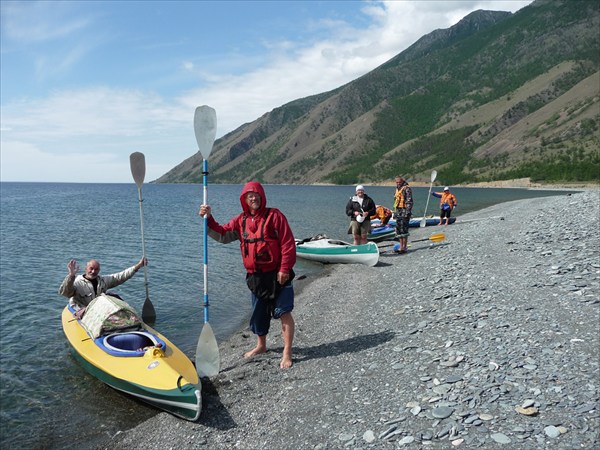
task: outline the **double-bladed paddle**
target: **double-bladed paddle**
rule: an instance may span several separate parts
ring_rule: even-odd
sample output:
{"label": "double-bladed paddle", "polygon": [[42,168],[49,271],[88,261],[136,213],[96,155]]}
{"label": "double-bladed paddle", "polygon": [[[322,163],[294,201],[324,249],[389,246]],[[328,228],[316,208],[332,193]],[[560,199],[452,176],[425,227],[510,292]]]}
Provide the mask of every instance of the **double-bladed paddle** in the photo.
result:
{"label": "double-bladed paddle", "polygon": [[[203,221],[203,251],[204,273],[204,325],[201,331],[196,351],[196,369],[199,377],[209,377],[216,376],[220,369],[220,359],[218,345],[213,331],[209,321],[209,307],[207,281],[208,277],[208,219],[205,214]],[[216,111],[210,107],[205,105],[196,108],[194,118],[194,129],[199,151],[203,159],[203,204],[207,205],[207,191],[208,159],[213,147],[217,124]]]}
{"label": "double-bladed paddle", "polygon": [[[440,242],[444,241],[446,237],[444,233],[437,233],[432,235],[427,238],[415,240],[412,240],[411,243],[417,242],[428,241],[436,242]],[[378,248],[383,248],[395,245],[397,243],[390,243],[392,244],[387,244],[379,246]]]}
{"label": "double-bladed paddle", "polygon": [[142,186],[144,182],[146,168],[145,163],[145,157],[143,153],[135,152],[130,155],[130,162],[131,172],[138,189],[138,195],[140,215],[141,231],[142,246],[144,262],[144,279],[146,295],[142,310],[142,320],[147,323],[153,324],[156,318],[156,315],[154,307],[149,297],[147,270],[147,267],[145,263],[146,255],[144,233],[143,205],[142,192]]}
{"label": "double-bladed paddle", "polygon": [[427,223],[426,217],[426,213],[432,188],[432,185],[437,175],[437,171],[433,170],[431,174],[431,181],[429,191],[427,198],[426,205],[422,220],[421,219],[420,226],[421,228],[426,227],[426,221]]}

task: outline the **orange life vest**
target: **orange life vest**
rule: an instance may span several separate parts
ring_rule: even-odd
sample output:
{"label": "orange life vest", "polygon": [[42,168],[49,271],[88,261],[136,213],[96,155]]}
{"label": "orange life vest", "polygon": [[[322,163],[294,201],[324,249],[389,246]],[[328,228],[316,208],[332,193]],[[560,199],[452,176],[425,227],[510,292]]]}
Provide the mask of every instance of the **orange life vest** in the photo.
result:
{"label": "orange life vest", "polygon": [[450,206],[450,209],[453,209],[456,205],[457,201],[455,196],[449,192],[444,191],[441,195],[440,202],[440,206],[443,206],[445,202],[446,203]]}
{"label": "orange life vest", "polygon": [[401,189],[397,189],[395,195],[394,208],[398,209],[402,209],[406,208],[404,191],[407,189],[407,185],[403,185]]}

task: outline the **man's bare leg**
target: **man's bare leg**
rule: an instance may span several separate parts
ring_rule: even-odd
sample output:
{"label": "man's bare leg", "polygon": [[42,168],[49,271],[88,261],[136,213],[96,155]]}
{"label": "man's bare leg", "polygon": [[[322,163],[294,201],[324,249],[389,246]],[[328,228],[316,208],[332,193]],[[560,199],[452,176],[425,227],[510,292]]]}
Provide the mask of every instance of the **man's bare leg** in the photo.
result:
{"label": "man's bare leg", "polygon": [[400,251],[402,252],[406,252],[407,250],[407,244],[408,238],[399,238],[400,247]]}
{"label": "man's bare leg", "polygon": [[291,313],[287,312],[280,317],[282,328],[282,332],[284,343],[283,356],[280,363],[280,368],[289,368],[293,365],[292,358],[292,347],[295,328],[294,320]]}
{"label": "man's bare leg", "polygon": [[266,335],[264,336],[257,336],[257,344],[255,348],[250,351],[249,351],[244,354],[244,358],[250,358],[256,355],[267,352],[266,351]]}

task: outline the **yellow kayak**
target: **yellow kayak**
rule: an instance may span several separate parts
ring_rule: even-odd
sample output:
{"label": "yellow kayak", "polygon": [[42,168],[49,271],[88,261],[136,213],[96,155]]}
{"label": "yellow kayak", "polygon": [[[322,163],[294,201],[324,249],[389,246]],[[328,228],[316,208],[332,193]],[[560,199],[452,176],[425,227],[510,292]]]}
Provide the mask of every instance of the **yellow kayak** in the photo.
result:
{"label": "yellow kayak", "polygon": [[62,322],[63,330],[73,350],[73,354],[80,364],[91,374],[110,386],[175,415],[191,421],[198,419],[201,411],[201,384],[194,366],[188,357],[166,338],[143,322],[136,329],[126,330],[116,330],[94,338],[86,330],[79,320],[74,317],[72,309],[66,306],[62,314]]}

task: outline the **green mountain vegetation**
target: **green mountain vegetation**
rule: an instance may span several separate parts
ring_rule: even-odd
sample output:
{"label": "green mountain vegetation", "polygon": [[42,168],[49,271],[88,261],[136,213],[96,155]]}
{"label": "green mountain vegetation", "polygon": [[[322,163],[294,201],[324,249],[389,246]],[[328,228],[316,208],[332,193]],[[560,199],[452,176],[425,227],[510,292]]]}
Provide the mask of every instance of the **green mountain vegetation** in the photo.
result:
{"label": "green mountain vegetation", "polygon": [[[312,184],[317,183],[351,184],[385,182],[400,174],[411,180],[428,182],[432,168],[446,185],[525,178],[540,182],[600,182],[600,2],[593,0],[538,0],[516,13],[481,11],[471,13],[451,28],[432,32],[386,63],[358,79],[332,91],[290,102],[237,129],[218,140],[211,155],[211,182],[240,183],[253,179],[268,183]],[[201,155],[195,154],[155,181],[160,182],[201,182]]]}

